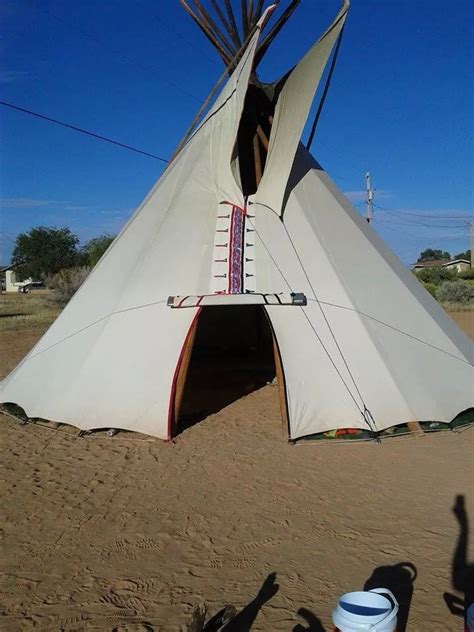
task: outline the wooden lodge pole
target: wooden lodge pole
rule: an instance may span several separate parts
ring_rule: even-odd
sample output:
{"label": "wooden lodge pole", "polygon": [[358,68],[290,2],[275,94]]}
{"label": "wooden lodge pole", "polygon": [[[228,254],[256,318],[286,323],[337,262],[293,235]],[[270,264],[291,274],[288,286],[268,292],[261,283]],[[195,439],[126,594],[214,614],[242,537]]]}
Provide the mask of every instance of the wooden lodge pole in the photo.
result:
{"label": "wooden lodge pole", "polygon": [[258,134],[257,133],[254,135],[253,142],[254,156],[255,168],[256,184],[258,188],[262,177],[262,167],[260,151]]}
{"label": "wooden lodge pole", "polygon": [[282,428],[286,435],[288,432],[288,414],[285,390],[285,382],[282,364],[280,354],[274,335],[273,336],[273,345],[275,368],[279,400]]}
{"label": "wooden lodge pole", "polygon": [[407,426],[410,432],[417,433],[415,434],[420,435],[424,434],[423,430],[419,422],[417,421],[409,421],[408,423],[407,421]]}

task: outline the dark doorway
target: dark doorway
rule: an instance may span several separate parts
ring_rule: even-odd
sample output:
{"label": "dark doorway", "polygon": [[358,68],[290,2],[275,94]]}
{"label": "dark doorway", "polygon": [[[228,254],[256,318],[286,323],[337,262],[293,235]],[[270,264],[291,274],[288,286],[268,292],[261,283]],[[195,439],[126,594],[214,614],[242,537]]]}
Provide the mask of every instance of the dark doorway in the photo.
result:
{"label": "dark doorway", "polygon": [[203,307],[197,322],[189,364],[177,413],[176,433],[179,433],[210,415],[219,411],[231,403],[271,382],[276,376],[273,336],[270,325],[263,307],[252,305],[214,306]]}

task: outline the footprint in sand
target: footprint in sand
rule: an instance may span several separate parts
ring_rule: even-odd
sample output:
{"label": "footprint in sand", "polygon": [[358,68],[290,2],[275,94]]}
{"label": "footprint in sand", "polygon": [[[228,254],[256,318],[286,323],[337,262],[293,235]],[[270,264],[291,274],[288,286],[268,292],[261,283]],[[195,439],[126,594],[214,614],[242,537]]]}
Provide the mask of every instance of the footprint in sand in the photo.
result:
{"label": "footprint in sand", "polygon": [[148,550],[158,550],[162,549],[162,543],[156,540],[147,538],[143,538],[135,542],[134,546],[141,549]]}
{"label": "footprint in sand", "polygon": [[129,544],[127,541],[128,540],[120,539],[119,540],[115,540],[114,543],[115,547],[119,550],[126,548],[130,545]]}
{"label": "footprint in sand", "polygon": [[259,541],[255,541],[244,544],[243,549],[247,552],[251,551],[267,546],[275,546],[281,544],[281,539],[273,538],[269,538],[263,539]]}
{"label": "footprint in sand", "polygon": [[148,578],[134,577],[133,579],[127,578],[113,582],[110,587],[110,590],[118,594],[130,592],[136,593],[155,594],[161,591],[163,587],[162,583],[156,578]]}
{"label": "footprint in sand", "polygon": [[124,623],[112,629],[112,632],[154,632],[154,629],[152,625],[147,623]]}
{"label": "footprint in sand", "polygon": [[307,517],[312,518],[316,517],[321,518],[321,512],[314,511],[297,507],[287,507],[285,510],[286,513],[292,515],[299,516],[303,516]]}
{"label": "footprint in sand", "polygon": [[124,616],[135,616],[139,611],[143,611],[146,609],[142,601],[137,596],[116,593],[112,591],[102,596],[99,601],[105,605],[112,606],[117,609],[114,613]]}
{"label": "footprint in sand", "polygon": [[335,533],[333,535],[337,538],[353,541],[357,540],[360,536],[360,534],[356,532],[333,532]]}
{"label": "footprint in sand", "polygon": [[122,592],[132,592],[143,591],[146,587],[145,583],[142,579],[138,581],[127,579],[115,581],[111,586],[110,590],[118,594]]}
{"label": "footprint in sand", "polygon": [[399,549],[395,547],[384,545],[383,544],[380,548],[380,552],[384,554],[389,556],[393,556],[397,557],[400,556],[400,549]]}
{"label": "footprint in sand", "polygon": [[234,568],[239,569],[254,569],[256,565],[256,561],[255,559],[243,558],[239,558],[235,560],[234,560],[232,564]]}
{"label": "footprint in sand", "polygon": [[223,564],[222,559],[218,558],[210,558],[208,562],[210,568],[214,568],[216,569],[221,568]]}

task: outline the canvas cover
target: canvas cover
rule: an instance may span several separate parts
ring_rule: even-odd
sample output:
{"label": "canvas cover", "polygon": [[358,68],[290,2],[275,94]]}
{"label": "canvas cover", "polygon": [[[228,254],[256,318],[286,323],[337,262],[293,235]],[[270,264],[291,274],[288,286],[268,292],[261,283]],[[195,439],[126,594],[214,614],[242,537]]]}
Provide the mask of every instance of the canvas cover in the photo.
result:
{"label": "canvas cover", "polygon": [[346,18],[346,3],[330,27],[288,77],[277,104],[265,172],[256,194],[245,200],[230,164],[261,25],[257,29],[241,60],[207,117],[171,164],[70,303],[41,340],[0,386],[0,401],[20,404],[28,415],[72,424],[82,429],[114,427],[141,432],[167,439],[172,435],[174,385],[185,340],[201,308],[198,304],[179,310],[167,305],[169,296],[193,297],[210,294],[225,301],[229,295],[278,295],[304,292],[308,305],[264,305],[277,338],[283,366],[291,439],[343,426],[380,429],[411,420],[450,421],[459,412],[473,405],[472,344],[352,207],[299,142],[321,74]]}

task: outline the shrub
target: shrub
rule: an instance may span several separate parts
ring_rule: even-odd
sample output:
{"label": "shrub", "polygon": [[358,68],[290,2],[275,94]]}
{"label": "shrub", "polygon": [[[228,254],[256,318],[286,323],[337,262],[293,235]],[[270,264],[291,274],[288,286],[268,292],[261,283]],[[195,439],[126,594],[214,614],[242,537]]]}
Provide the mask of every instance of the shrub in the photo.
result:
{"label": "shrub", "polygon": [[453,281],[456,279],[457,275],[456,271],[452,271],[446,268],[439,266],[432,266],[434,267],[424,268],[415,272],[416,276],[424,283],[432,283],[438,285],[445,281]]}
{"label": "shrub", "polygon": [[55,292],[55,297],[59,302],[64,303],[68,302],[83,283],[90,271],[90,267],[84,266],[83,267],[79,267],[62,270],[46,279],[46,285]]}
{"label": "shrub", "polygon": [[437,289],[437,285],[433,283],[426,282],[422,282],[423,285],[428,292],[434,297]]}
{"label": "shrub", "polygon": [[474,288],[471,284],[464,280],[458,280],[454,281],[447,281],[441,284],[436,290],[436,298],[441,302],[448,302],[469,303],[474,301]]}
{"label": "shrub", "polygon": [[470,269],[465,270],[458,273],[458,277],[462,279],[469,280],[474,280],[474,268],[470,268]]}

